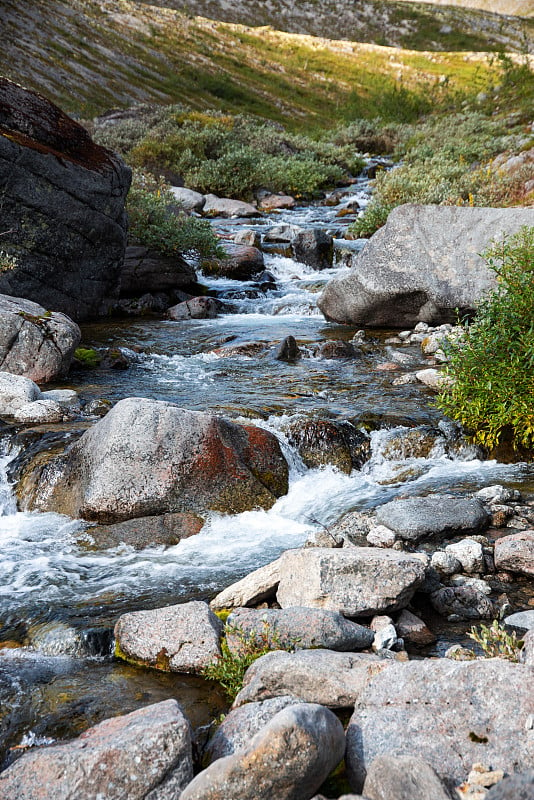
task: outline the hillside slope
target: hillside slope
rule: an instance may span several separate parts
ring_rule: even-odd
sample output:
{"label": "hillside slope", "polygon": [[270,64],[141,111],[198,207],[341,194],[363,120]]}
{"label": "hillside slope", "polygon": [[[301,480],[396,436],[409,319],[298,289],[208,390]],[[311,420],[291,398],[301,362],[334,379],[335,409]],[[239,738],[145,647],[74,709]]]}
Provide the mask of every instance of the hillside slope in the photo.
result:
{"label": "hillside slope", "polygon": [[188,17],[175,11],[126,0],[3,0],[6,34],[0,64],[5,75],[43,93],[71,113],[87,118],[110,108],[140,102],[182,102],[198,109],[211,108],[258,114],[293,127],[326,126],[357,116],[370,118],[386,110],[384,103],[405,103],[403,92],[415,88],[427,97],[432,90],[437,96],[444,89],[483,89],[491,68],[487,55],[459,53],[420,53],[341,41],[333,41]]}
{"label": "hillside slope", "polygon": [[[522,17],[534,17],[534,0],[425,0],[425,2],[433,5],[452,6],[466,8],[473,8],[495,13],[506,15],[514,15]],[[408,2],[420,2],[420,0],[405,0]],[[396,0],[388,0],[392,2],[396,2]]]}

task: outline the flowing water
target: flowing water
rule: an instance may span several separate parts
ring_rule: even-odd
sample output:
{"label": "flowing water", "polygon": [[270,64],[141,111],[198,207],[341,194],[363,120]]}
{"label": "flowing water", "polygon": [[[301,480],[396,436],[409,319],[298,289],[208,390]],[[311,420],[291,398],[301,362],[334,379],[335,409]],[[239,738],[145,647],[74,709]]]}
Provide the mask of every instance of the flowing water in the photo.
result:
{"label": "flowing water", "polygon": [[[72,376],[73,384],[83,399],[140,396],[172,401],[189,409],[217,411],[238,420],[253,420],[277,435],[290,465],[290,491],[268,511],[251,511],[235,516],[213,514],[199,534],[171,547],[150,547],[138,552],[124,545],[105,551],[92,550],[84,539],[85,524],[53,513],[18,513],[6,470],[17,448],[4,436],[0,464],[0,641],[12,646],[0,650],[0,752],[0,758],[12,758],[16,748],[74,735],[103,717],[172,696],[180,700],[195,723],[204,722],[221,708],[221,695],[198,679],[160,674],[119,664],[111,658],[111,628],[119,613],[210,596],[239,577],[278,556],[282,550],[301,545],[312,532],[337,520],[345,511],[372,508],[397,496],[435,491],[463,492],[500,481],[518,484],[532,477],[528,467],[479,461],[467,447],[451,457],[443,435],[427,458],[385,459],[383,445],[391,433],[383,429],[372,433],[372,457],[362,470],[345,475],[330,467],[308,470],[286,440],[285,431],[290,421],[305,417],[352,421],[357,426],[370,419],[390,424],[439,424],[440,418],[424,391],[415,386],[391,387],[391,373],[382,368],[392,357],[383,342],[388,332],[374,332],[361,357],[353,360],[325,359],[316,354],[317,345],[331,339],[350,340],[356,330],[326,322],[316,307],[316,296],[326,281],[348,269],[341,264],[320,273],[281,255],[266,255],[266,268],[275,276],[277,289],[264,292],[254,284],[220,279],[200,279],[216,295],[229,303],[231,312],[212,320],[177,322],[153,319],[122,320],[84,325],[82,338],[87,345],[123,347],[132,365],[125,371],[97,370]],[[258,230],[272,222],[340,228],[335,209],[312,205],[255,224]],[[304,356],[292,365],[273,358],[273,347],[289,334],[295,336]],[[424,363],[417,347],[403,349],[413,369]],[[222,233],[233,233],[243,222],[217,221]],[[363,183],[354,189],[361,206],[365,205],[367,186]]]}

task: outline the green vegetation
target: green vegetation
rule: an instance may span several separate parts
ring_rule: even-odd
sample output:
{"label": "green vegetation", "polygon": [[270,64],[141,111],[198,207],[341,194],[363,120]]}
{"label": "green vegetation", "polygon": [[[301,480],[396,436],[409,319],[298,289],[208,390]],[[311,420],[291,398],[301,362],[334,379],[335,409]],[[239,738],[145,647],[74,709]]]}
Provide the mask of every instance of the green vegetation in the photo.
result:
{"label": "green vegetation", "polygon": [[455,343],[451,341],[446,349],[450,359],[447,372],[452,379],[451,387],[444,388],[437,400],[438,407],[451,417],[461,422],[474,441],[491,450],[502,442],[511,442],[514,447],[533,448],[534,441],[534,228],[523,227],[519,233],[495,244],[485,255],[488,265],[497,275],[498,287],[481,303],[475,320],[466,327],[464,336]]}
{"label": "green vegetation", "polygon": [[134,172],[132,184],[127,200],[130,236],[139,243],[158,251],[163,255],[187,254],[199,257],[220,256],[224,255],[209,221],[188,216],[178,210],[174,211],[170,208],[177,203],[165,182],[142,172]]}
{"label": "green vegetation", "polygon": [[96,369],[100,364],[102,359],[100,354],[95,350],[91,348],[85,348],[77,348],[74,353],[74,359],[79,365],[89,369]]}
{"label": "green vegetation", "polygon": [[[293,650],[294,646],[281,641],[279,636],[266,621],[264,621],[262,634],[253,633],[247,635],[240,627],[226,624],[221,645],[221,655],[213,663],[202,670],[202,676],[208,680],[213,680],[220,683],[230,701],[233,701],[242,688],[244,675],[249,666],[260,657],[274,650]],[[229,648],[228,637],[232,638],[232,649]]]}
{"label": "green vegetation", "polygon": [[3,250],[0,250],[0,273],[4,273],[12,270],[16,268],[18,264],[17,258],[13,255]]}
{"label": "green vegetation", "polygon": [[473,626],[467,635],[478,644],[487,658],[502,658],[514,662],[518,662],[521,649],[523,645],[523,641],[519,640],[515,632],[508,633],[505,627],[496,620],[490,626],[480,625],[478,629]]}

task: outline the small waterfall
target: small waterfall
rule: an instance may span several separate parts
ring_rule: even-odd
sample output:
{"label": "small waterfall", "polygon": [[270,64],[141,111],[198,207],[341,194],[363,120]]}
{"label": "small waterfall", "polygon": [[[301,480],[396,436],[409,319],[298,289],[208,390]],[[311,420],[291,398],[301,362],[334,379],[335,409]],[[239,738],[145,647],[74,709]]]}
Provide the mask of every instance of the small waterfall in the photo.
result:
{"label": "small waterfall", "polygon": [[17,512],[17,506],[16,499],[13,492],[12,487],[8,480],[7,471],[9,464],[18,453],[6,443],[1,442],[0,445],[0,517],[11,516]]}

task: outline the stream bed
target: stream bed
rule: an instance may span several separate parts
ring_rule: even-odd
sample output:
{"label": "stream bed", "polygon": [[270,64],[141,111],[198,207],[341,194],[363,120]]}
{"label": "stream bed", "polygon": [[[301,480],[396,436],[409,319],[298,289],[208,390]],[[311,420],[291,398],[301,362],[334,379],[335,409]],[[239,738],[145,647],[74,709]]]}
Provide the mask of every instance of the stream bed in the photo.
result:
{"label": "stream bed", "polygon": [[[258,290],[256,284],[198,276],[212,294],[231,304],[231,311],[212,319],[177,322],[155,318],[115,319],[81,326],[85,346],[122,348],[130,363],[128,370],[76,371],[61,386],[75,389],[84,402],[103,397],[114,402],[129,395],[171,401],[191,410],[213,410],[238,421],[251,421],[272,431],[279,439],[290,466],[289,492],[268,511],[251,511],[234,516],[213,514],[200,533],[171,547],[151,547],[138,551],[124,545],[101,551],[91,548],[88,525],[53,513],[19,513],[8,477],[9,462],[18,454],[9,437],[1,439],[0,470],[0,764],[6,765],[25,747],[76,735],[100,719],[169,697],[179,699],[194,726],[208,722],[226,707],[220,690],[201,679],[138,669],[113,659],[111,631],[119,613],[209,597],[242,576],[277,557],[283,550],[301,545],[314,532],[333,523],[348,511],[371,509],[395,497],[440,492],[464,493],[499,482],[521,489],[525,500],[534,495],[533,470],[524,464],[508,465],[482,460],[467,446],[451,456],[445,445],[445,433],[426,457],[395,460],[384,456],[383,444],[397,427],[429,425],[439,429],[442,417],[432,405],[432,394],[419,385],[392,386],[391,351],[385,343],[392,331],[367,331],[369,346],[362,357],[349,360],[317,356],[317,347],[328,340],[351,340],[357,330],[327,322],[315,306],[318,293],[328,280],[346,270],[343,248],[357,248],[359,244],[338,242],[339,265],[319,272],[282,255],[265,254],[265,265],[276,281],[276,289]],[[371,457],[361,470],[346,475],[329,466],[310,470],[285,437],[289,422],[305,418],[351,421],[353,425],[371,427]],[[254,221],[214,220],[214,226],[227,236],[244,227],[262,231],[275,222],[327,228],[340,236],[351,217],[335,218],[338,208],[315,204]],[[288,334],[296,338],[303,357],[293,363],[275,360],[274,349]],[[462,629],[440,625],[437,654],[462,637]],[[409,370],[428,365],[418,346],[403,346]],[[364,207],[368,197],[367,181],[361,181],[346,195]]]}

